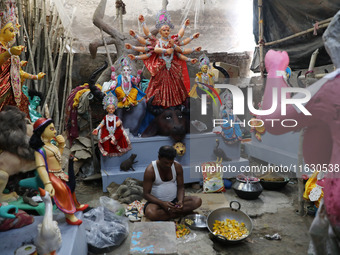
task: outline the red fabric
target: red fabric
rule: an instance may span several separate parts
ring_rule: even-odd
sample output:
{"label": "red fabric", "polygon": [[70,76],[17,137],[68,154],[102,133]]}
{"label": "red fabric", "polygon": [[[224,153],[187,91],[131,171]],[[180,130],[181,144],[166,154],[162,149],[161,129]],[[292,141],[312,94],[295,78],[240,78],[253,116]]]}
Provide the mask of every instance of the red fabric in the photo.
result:
{"label": "red fabric", "polygon": [[[186,68],[186,63],[183,61],[177,58],[176,54],[173,55],[173,59],[172,61],[171,68],[167,70],[165,61],[161,59],[159,54],[154,53],[147,59],[143,61],[145,65],[152,75],[146,93],[149,100],[154,95],[153,105],[160,105],[167,108],[173,106],[179,105],[183,103],[188,96],[188,92],[190,88],[190,79],[189,81],[189,85],[184,85],[183,71],[188,71],[183,69],[183,62],[184,62]],[[188,80],[188,77],[185,79]]]}
{"label": "red fabric", "polygon": [[[26,117],[30,119],[28,106],[29,104],[28,98],[23,94],[25,93],[21,93],[21,98],[20,103],[18,106],[16,102],[15,103],[14,94],[11,85],[10,74],[11,62],[11,58],[9,58],[4,64],[0,66],[0,111],[2,110],[5,105],[10,105],[17,106],[22,112],[26,113]],[[6,52],[6,48],[5,50],[0,44],[0,54]]]}
{"label": "red fabric", "polygon": [[76,212],[76,208],[74,202],[71,192],[65,181],[62,180],[55,176],[53,173],[49,172],[49,178],[52,183],[53,187],[55,190],[55,194],[53,197],[55,203],[59,209],[63,212],[67,214],[72,214]]}
{"label": "red fabric", "polygon": [[182,67],[183,73],[182,71],[183,77],[183,81],[185,86],[188,93],[190,92],[190,79],[188,71],[187,64],[185,61],[181,61],[182,65]]}
{"label": "red fabric", "polygon": [[[100,150],[104,157],[105,156],[118,156],[122,155],[128,151],[131,150],[131,146],[130,141],[123,128],[122,129],[122,125],[115,130],[114,136],[111,136],[108,131],[106,127],[106,122],[107,114],[104,118],[104,122],[105,124],[101,129],[101,134],[100,139],[98,145]],[[113,126],[114,125],[114,121],[110,121],[112,122],[109,122],[109,126]],[[119,119],[116,115],[116,123]],[[111,144],[113,140],[114,144]]]}
{"label": "red fabric", "polygon": [[79,132],[77,118],[78,114],[77,113],[77,108],[73,108],[74,99],[77,93],[78,92],[84,89],[89,89],[89,85],[85,83],[84,85],[78,86],[72,90],[66,101],[65,114],[65,124],[66,126],[69,143],[71,146],[73,142],[79,135]]}
{"label": "red fabric", "polygon": [[33,223],[34,222],[34,218],[25,212],[21,210],[18,210],[18,213],[15,214],[16,218],[12,219],[9,218],[4,220],[1,224],[0,227],[0,231],[6,231],[12,229],[20,228]]}

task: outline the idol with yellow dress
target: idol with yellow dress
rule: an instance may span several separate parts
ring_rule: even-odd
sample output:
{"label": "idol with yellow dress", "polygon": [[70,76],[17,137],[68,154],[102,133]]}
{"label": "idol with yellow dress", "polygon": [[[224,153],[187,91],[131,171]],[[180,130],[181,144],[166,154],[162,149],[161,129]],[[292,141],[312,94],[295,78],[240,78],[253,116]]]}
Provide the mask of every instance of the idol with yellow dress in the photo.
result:
{"label": "idol with yellow dress", "polygon": [[129,108],[135,106],[142,100],[145,98],[145,94],[136,86],[140,81],[141,69],[137,73],[137,77],[132,76],[131,73],[130,60],[127,56],[123,56],[118,60],[119,68],[122,73],[118,75],[117,80],[117,85],[113,91],[114,95],[118,98],[118,103],[117,108]]}

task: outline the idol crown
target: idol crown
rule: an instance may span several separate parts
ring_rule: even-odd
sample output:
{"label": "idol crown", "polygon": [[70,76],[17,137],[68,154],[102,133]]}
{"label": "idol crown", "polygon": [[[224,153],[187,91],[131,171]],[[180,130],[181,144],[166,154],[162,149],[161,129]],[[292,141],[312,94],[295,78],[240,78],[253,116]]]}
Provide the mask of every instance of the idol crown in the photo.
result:
{"label": "idol crown", "polygon": [[117,99],[111,92],[108,92],[104,98],[103,101],[104,110],[105,109],[110,105],[115,105],[113,106],[117,107],[118,100]]}
{"label": "idol crown", "polygon": [[156,26],[154,26],[158,29],[159,29],[164,25],[168,25],[172,30],[174,27],[174,26],[171,22],[171,18],[169,13],[165,10],[162,10],[158,12],[156,18]]}
{"label": "idol crown", "polygon": [[0,6],[0,28],[2,28],[7,24],[11,22],[14,25],[15,29],[17,24],[16,11],[16,4],[15,0],[9,0],[7,1],[1,1]]}

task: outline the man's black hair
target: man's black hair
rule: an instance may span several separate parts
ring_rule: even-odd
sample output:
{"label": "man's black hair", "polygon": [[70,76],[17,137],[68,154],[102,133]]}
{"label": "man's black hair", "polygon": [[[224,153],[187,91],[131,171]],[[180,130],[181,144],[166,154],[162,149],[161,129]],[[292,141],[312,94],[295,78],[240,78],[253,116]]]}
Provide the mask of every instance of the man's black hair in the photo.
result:
{"label": "man's black hair", "polygon": [[160,147],[158,154],[159,158],[166,158],[172,160],[176,157],[177,153],[175,149],[171,146],[168,145]]}

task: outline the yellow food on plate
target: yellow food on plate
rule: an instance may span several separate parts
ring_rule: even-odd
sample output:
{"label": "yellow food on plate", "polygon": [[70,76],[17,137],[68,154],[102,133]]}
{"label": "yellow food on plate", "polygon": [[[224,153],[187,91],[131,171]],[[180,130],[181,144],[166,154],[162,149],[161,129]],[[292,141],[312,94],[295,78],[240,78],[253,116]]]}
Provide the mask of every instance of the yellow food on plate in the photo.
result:
{"label": "yellow food on plate", "polygon": [[184,224],[176,224],[176,237],[179,238],[180,238],[184,236],[189,234],[190,232],[191,231],[187,228],[186,227]]}
{"label": "yellow food on plate", "polygon": [[190,226],[195,222],[191,219],[185,219],[185,223]]}
{"label": "yellow food on plate", "polygon": [[247,236],[249,233],[248,229],[246,228],[244,223],[243,222],[239,223],[239,222],[235,220],[225,219],[226,220],[222,221],[215,220],[215,222],[213,225],[213,234],[216,235],[221,235],[225,237],[229,240],[238,240],[243,238]]}

